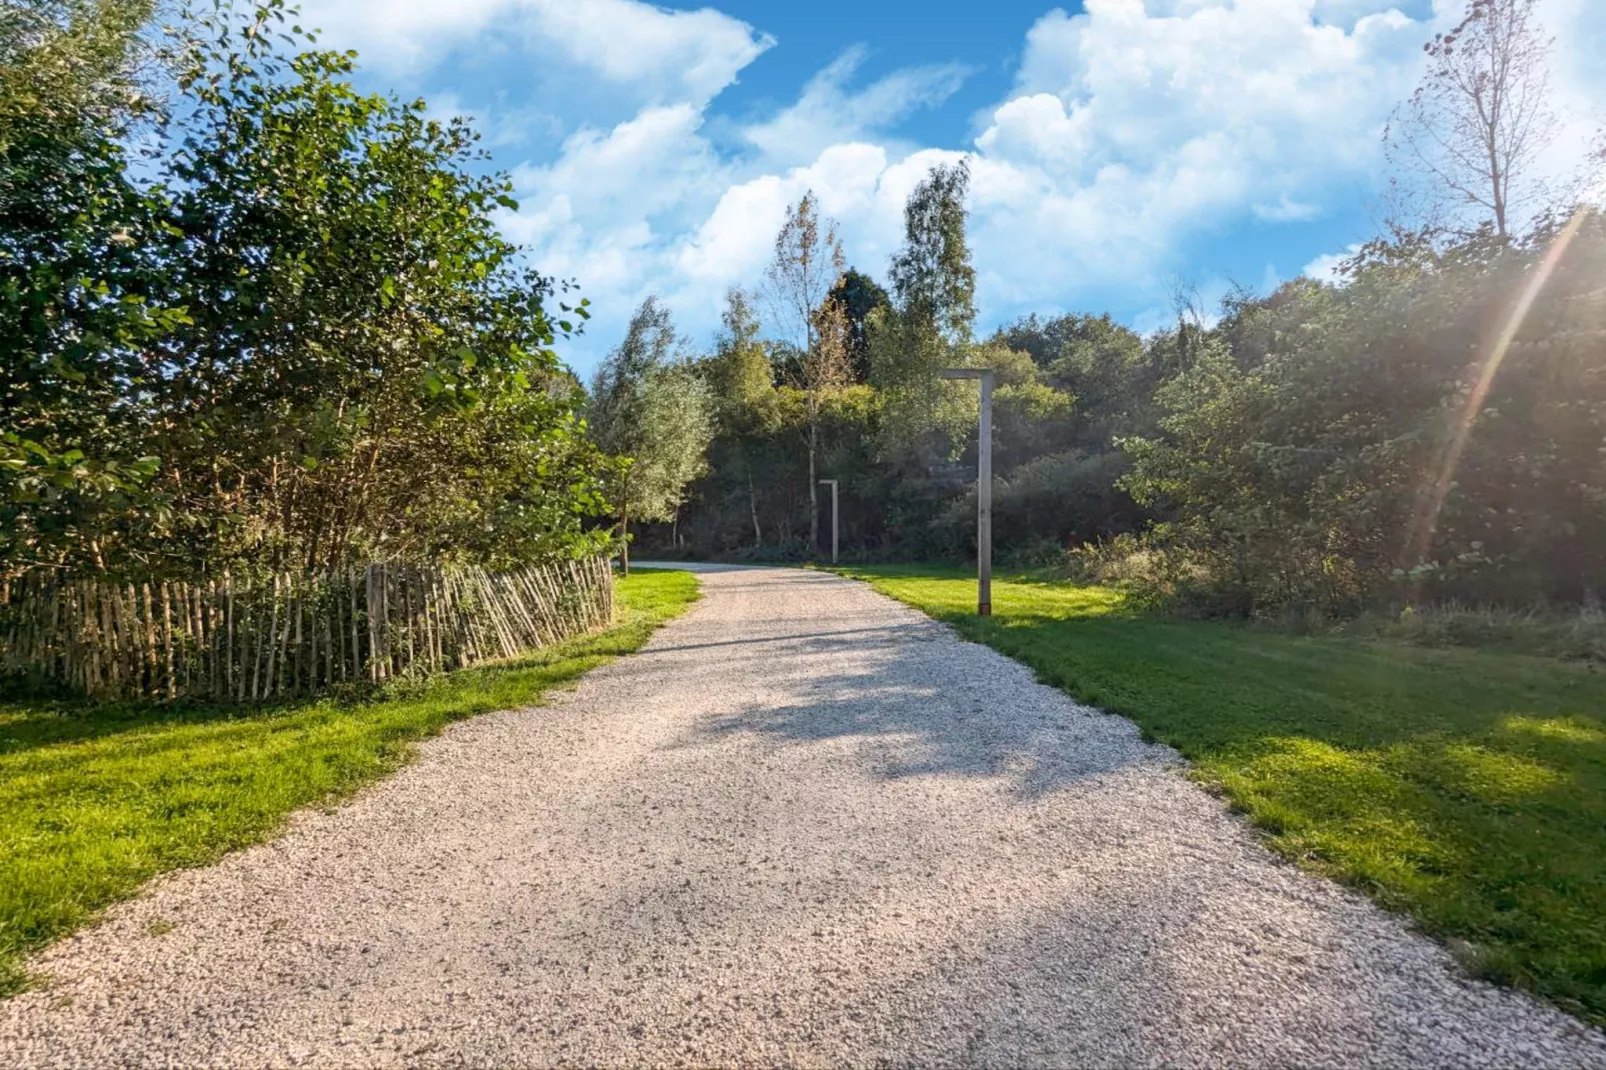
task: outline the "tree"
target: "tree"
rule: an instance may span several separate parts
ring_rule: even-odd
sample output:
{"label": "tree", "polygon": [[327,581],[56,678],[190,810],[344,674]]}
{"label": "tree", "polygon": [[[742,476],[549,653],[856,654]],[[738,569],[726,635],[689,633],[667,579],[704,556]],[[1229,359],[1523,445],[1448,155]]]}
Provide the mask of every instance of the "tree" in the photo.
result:
{"label": "tree", "polygon": [[140,351],[184,316],[168,294],[154,240],[165,220],[166,198],[159,185],[145,190],[131,179],[126,141],[159,111],[145,84],[144,66],[169,59],[140,34],[151,5],[87,0],[23,0],[0,9],[0,413],[0,572],[80,563],[104,569],[131,546],[169,531],[170,506],[150,484],[159,462],[149,447],[147,415],[138,402],[149,375]]}
{"label": "tree", "polygon": [[[492,222],[491,212],[513,204],[505,177],[486,174],[471,126],[428,119],[425,106],[356,93],[351,55],[301,50],[277,0],[238,13],[228,7],[184,27],[170,69],[182,103],[136,184],[122,146],[147,105],[112,106],[139,89],[129,66],[146,53],[133,43],[117,49],[124,4],[56,5],[4,54],[62,74],[55,105],[0,119],[6,142],[0,189],[0,400],[7,411],[0,486],[5,495],[0,551],[7,566],[89,568],[150,578],[262,567],[324,567],[360,558],[520,562],[589,548],[581,520],[596,507],[598,456],[578,432],[578,390],[551,347],[587,314],[584,301],[548,317],[559,287],[530,268]],[[103,32],[73,21],[97,11],[114,21]],[[3,101],[28,82],[7,68]]]}
{"label": "tree", "polygon": [[755,315],[748,292],[733,286],[726,294],[726,307],[722,315],[722,328],[716,339],[716,348],[708,363],[709,377],[722,421],[733,426],[742,423],[748,410],[761,403],[773,388],[773,370],[760,338],[761,326]]}
{"label": "tree", "polygon": [[[173,50],[158,44],[145,31],[156,5],[150,0],[10,0],[0,11],[0,145],[7,145],[23,134],[19,128],[95,129],[107,134],[127,129],[130,123],[160,113],[147,77],[173,60]],[[182,34],[175,32],[180,47],[185,43]]]}
{"label": "tree", "polygon": [[590,415],[591,434],[601,449],[619,460],[608,485],[608,499],[618,524],[622,566],[628,575],[630,520],[671,520],[681,504],[686,486],[705,471],[707,450],[715,428],[713,399],[707,384],[674,356],[677,342],[668,308],[650,295],[632,317],[624,341],[601,363],[593,384]]}
{"label": "tree", "polygon": [[974,274],[965,234],[969,167],[964,161],[934,167],[912,192],[905,206],[905,241],[891,261],[892,307],[871,314],[868,333],[872,383],[885,394],[884,449],[894,452],[914,452],[935,438],[953,439],[974,416],[973,390],[964,393],[941,381],[939,373],[946,366],[964,362],[974,319]]}
{"label": "tree", "polygon": [[[552,553],[565,539],[580,538],[580,517],[569,507],[595,496],[575,418],[576,392],[551,348],[572,323],[546,311],[558,288],[530,268],[493,222],[492,212],[514,205],[506,176],[485,173],[476,134],[466,122],[431,120],[425,105],[356,92],[351,55],[307,50],[285,58],[273,50],[285,12],[269,3],[238,22],[224,17],[178,82],[191,101],[185,136],[167,163],[175,184],[168,272],[191,317],[162,350],[158,404],[174,416],[162,430],[165,455],[160,484],[176,499],[215,519],[213,539],[317,567],[359,557],[455,557],[465,530],[497,533],[480,551],[525,558]],[[528,517],[545,500],[555,542],[542,540]],[[496,526],[517,500],[526,519],[511,528]],[[540,480],[537,485],[510,486],[510,473]]]}
{"label": "tree", "polygon": [[1549,105],[1547,60],[1552,41],[1543,36],[1534,14],[1534,0],[1471,0],[1465,16],[1451,31],[1438,35],[1425,46],[1429,62],[1422,84],[1397,111],[1383,138],[1391,163],[1408,174],[1405,196],[1421,195],[1430,224],[1443,223],[1463,235],[1486,223],[1504,244],[1523,215],[1544,193],[1544,183],[1533,174],[1534,163],[1556,134],[1557,120]]}
{"label": "tree", "polygon": [[841,304],[847,321],[849,357],[855,381],[861,383],[869,382],[870,371],[867,323],[872,311],[889,306],[890,300],[886,290],[868,276],[850,267],[830,292],[829,298]]}
{"label": "tree", "polygon": [[716,350],[708,364],[717,417],[737,479],[744,481],[755,548],[763,542],[754,472],[755,438],[765,433],[774,421],[774,372],[760,337],[761,329],[746,291],[733,287],[728,291],[726,308],[722,316],[723,327],[716,341]]}
{"label": "tree", "polygon": [[646,520],[669,521],[677,525],[689,485],[707,472],[709,448],[717,427],[712,395],[707,383],[688,363],[678,362],[654,369],[646,383],[646,401],[643,423],[644,452],[633,461],[639,469],[636,478],[637,515]]}
{"label": "tree", "polygon": [[[817,462],[821,410],[826,398],[851,381],[845,319],[840,306],[826,300],[841,278],[845,262],[833,220],[819,218],[816,198],[810,191],[788,210],[787,218],[777,236],[773,256],[766,272],[766,293],[783,331],[802,347],[795,385],[803,393],[807,410],[806,435],[810,510],[809,551],[818,552],[819,535]],[[822,337],[821,326],[829,326],[831,337]],[[828,304],[836,311],[824,312]]]}
{"label": "tree", "polygon": [[974,302],[975,277],[965,233],[968,212],[965,205],[969,184],[969,164],[962,159],[952,164],[935,166],[910,195],[905,207],[905,244],[892,258],[889,274],[899,314],[924,329],[939,331],[950,345],[968,343],[975,315]]}

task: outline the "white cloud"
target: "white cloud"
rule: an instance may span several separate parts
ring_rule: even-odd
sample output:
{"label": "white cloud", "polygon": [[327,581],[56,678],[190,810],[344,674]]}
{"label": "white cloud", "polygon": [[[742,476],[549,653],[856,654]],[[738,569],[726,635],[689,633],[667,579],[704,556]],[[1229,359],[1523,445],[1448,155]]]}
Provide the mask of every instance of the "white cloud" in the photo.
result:
{"label": "white cloud", "polygon": [[1281,193],[1275,203],[1258,203],[1253,206],[1254,215],[1261,220],[1269,222],[1304,222],[1317,218],[1322,214],[1318,205],[1293,200],[1285,193]]}
{"label": "white cloud", "polygon": [[304,24],[322,29],[328,44],[358,49],[365,62],[400,71],[424,67],[443,58],[450,49],[473,42],[504,47],[512,39],[539,65],[561,59],[611,83],[635,90],[647,104],[679,101],[708,102],[736,78],[737,73],[775,42],[741,21],[710,8],[692,11],[670,10],[636,0],[439,0],[392,0],[378,7],[369,0],[308,0],[303,5]]}
{"label": "white cloud", "polygon": [[[903,199],[932,164],[968,156],[973,169],[971,236],[983,319],[1120,297],[1129,308],[1163,304],[1164,277],[1188,267],[1190,250],[1249,222],[1292,227],[1348,206],[1379,178],[1381,126],[1418,78],[1422,42],[1451,16],[1452,1],[1403,0],[1413,19],[1386,0],[1087,0],[1084,13],[1049,12],[1027,34],[1015,88],[980,119],[972,146],[920,147],[895,138],[904,118],[949,99],[967,73],[955,64],[907,68],[858,86],[866,52],[852,48],[806,83],[793,102],[744,124],[709,119],[709,102],[773,42],[764,33],[715,11],[671,12],[632,0],[463,0],[446,15],[420,0],[409,0],[363,31],[389,48],[396,63],[419,62],[442,42],[522,42],[529,55],[555,55],[586,74],[576,88],[602,81],[621,88],[626,111],[580,124],[551,159],[514,170],[522,210],[506,215],[505,227],[549,274],[577,278],[600,311],[588,341],[569,352],[583,366],[614,344],[633,306],[650,291],[666,297],[682,329],[700,337],[714,329],[724,288],[757,280],[786,206],[810,188],[840,224],[851,262],[879,274],[901,237]],[[1556,81],[1568,108],[1601,101],[1602,76],[1588,50],[1606,42],[1606,5],[1592,0],[1540,0],[1560,41]],[[1330,278],[1338,253],[1312,260],[1305,273]],[[323,0],[323,10],[359,11],[359,0]]]}
{"label": "white cloud", "polygon": [[969,71],[956,63],[899,69],[858,92],[848,91],[847,84],[869,55],[861,46],[849,49],[810,80],[798,101],[767,120],[744,129],[744,137],[763,152],[767,160],[784,166],[812,160],[833,145],[860,140],[884,132],[919,108],[937,106],[957,91]]}
{"label": "white cloud", "polygon": [[706,284],[712,291],[755,278],[762,270],[788,206],[809,190],[816,192],[823,213],[846,225],[857,240],[856,253],[867,252],[865,238],[880,214],[880,186],[888,171],[888,156],[883,148],[861,142],[828,147],[808,168],[795,168],[783,175],[764,175],[730,187],[676,258],[678,270],[689,285]]}
{"label": "white cloud", "polygon": [[1343,252],[1324,254],[1313,259],[1303,267],[1301,274],[1313,280],[1338,285],[1342,280],[1338,270],[1343,263],[1359,253],[1362,247],[1361,243],[1352,243]]}
{"label": "white cloud", "polygon": [[[671,244],[706,215],[730,180],[730,170],[700,133],[703,117],[699,108],[683,103],[650,108],[607,131],[585,128],[567,138],[558,159],[546,166],[516,168],[512,177],[521,209],[503,217],[504,230],[515,240],[528,245],[542,270],[557,277],[578,279],[594,302],[607,295],[610,305],[632,304],[645,292],[666,287]],[[616,318],[628,317],[629,309],[612,308]]]}
{"label": "white cloud", "polygon": [[1153,285],[1191,240],[1229,228],[1250,217],[1282,223],[1310,220],[1376,170],[1379,132],[1390,108],[1413,84],[1423,28],[1395,10],[1362,14],[1347,28],[1317,20],[1314,0],[1089,0],[1084,14],[1047,14],[1029,31],[1015,97],[998,107],[978,140],[976,242],[986,306],[1019,306],[1090,286]]}
{"label": "white cloud", "polygon": [[557,140],[563,136],[562,123],[557,117],[539,108],[506,105],[505,101],[494,107],[477,109],[466,106],[457,94],[448,92],[434,95],[426,101],[429,117],[445,122],[460,118],[470,121],[488,149],[526,144],[537,139]]}
{"label": "white cloud", "polygon": [[[1049,13],[1030,30],[1015,92],[993,110],[973,148],[972,241],[983,313],[999,316],[1095,288],[1147,287],[1152,293],[1187,241],[1251,218],[1283,223],[1314,219],[1336,188],[1376,169],[1378,133],[1389,109],[1411,84],[1423,28],[1395,11],[1355,13],[1348,27],[1319,22],[1312,0],[1089,0],[1085,14]],[[722,159],[699,131],[696,106],[646,113],[604,135],[593,130],[571,139],[555,165],[518,175],[527,210],[509,228],[530,241],[546,270],[577,276],[600,304],[619,307],[598,322],[595,349],[607,348],[614,325],[648,291],[665,295],[688,330],[711,330],[725,286],[757,278],[786,205],[812,187],[842,227],[851,260],[878,272],[900,238],[902,201],[931,164],[963,155],[958,150],[909,150],[888,142],[883,131],[913,109],[947,97],[963,75],[956,67],[901,70],[855,93],[847,87],[864,54],[852,50],[813,78],[794,104],[741,131],[758,152],[748,159]]]}
{"label": "white cloud", "polygon": [[1316,0],[1313,12],[1314,17],[1323,23],[1348,27],[1363,17],[1400,9],[1403,5],[1401,0]]}

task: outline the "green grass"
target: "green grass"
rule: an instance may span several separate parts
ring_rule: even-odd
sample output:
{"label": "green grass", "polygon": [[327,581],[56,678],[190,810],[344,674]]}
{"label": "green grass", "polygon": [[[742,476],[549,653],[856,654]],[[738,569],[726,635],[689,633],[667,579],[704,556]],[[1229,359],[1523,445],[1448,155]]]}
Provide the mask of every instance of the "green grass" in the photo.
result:
{"label": "green grass", "polygon": [[142,705],[0,704],[0,995],[25,986],[24,955],[92,920],[102,908],[135,892],[144,881],[169,869],[211,863],[225,852],[270,837],[293,809],[334,800],[394,770],[411,756],[413,743],[450,723],[478,713],[536,703],[546,692],[642,645],[657,626],[685,609],[697,596],[696,579],[688,573],[645,571],[620,581],[620,625],[511,663],[461,671],[373,701],[346,705],[330,700],[254,710]]}
{"label": "green grass", "polygon": [[954,571],[905,567],[866,567],[841,570],[1032,667],[1043,680],[1086,702],[1132,718],[1149,738],[1172,745],[1192,761],[1195,776],[1218,789],[1255,822],[1275,849],[1303,865],[1364,890],[1444,940],[1476,974],[1531,990],[1596,1023],[1606,1024],[1606,673],[1596,666],[1486,650],[1440,649],[1330,637],[1295,637],[1227,624],[1154,619],[1132,611],[1115,590],[1013,576],[995,582],[993,618],[974,616],[975,581]]}

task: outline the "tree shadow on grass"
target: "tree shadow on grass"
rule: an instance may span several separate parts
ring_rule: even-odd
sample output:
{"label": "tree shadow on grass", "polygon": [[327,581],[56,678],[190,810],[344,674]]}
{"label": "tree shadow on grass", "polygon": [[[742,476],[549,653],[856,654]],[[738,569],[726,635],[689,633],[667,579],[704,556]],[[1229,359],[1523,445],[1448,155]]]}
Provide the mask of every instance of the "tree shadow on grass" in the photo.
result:
{"label": "tree shadow on grass", "polygon": [[291,707],[287,705],[265,706],[229,706],[199,703],[97,703],[86,700],[55,699],[46,701],[0,701],[0,755],[19,753],[56,745],[86,742],[142,730],[235,721],[256,721],[284,715]]}
{"label": "tree shadow on grass", "polygon": [[[520,674],[539,674],[542,687],[569,682],[608,658],[633,652],[640,642],[626,627],[616,635],[587,636],[515,659],[478,665],[433,677],[398,681],[383,687],[344,686],[315,698],[301,697],[258,703],[182,700],[170,702],[99,702],[84,698],[0,699],[0,757],[124,735],[141,735],[140,747],[162,747],[161,736],[169,730],[212,725],[225,732],[232,726],[251,732],[279,721],[318,712],[358,715],[395,701],[427,701],[464,688],[494,692],[501,686],[521,686]],[[164,745],[185,746],[182,736]],[[493,708],[481,702],[474,710]]]}

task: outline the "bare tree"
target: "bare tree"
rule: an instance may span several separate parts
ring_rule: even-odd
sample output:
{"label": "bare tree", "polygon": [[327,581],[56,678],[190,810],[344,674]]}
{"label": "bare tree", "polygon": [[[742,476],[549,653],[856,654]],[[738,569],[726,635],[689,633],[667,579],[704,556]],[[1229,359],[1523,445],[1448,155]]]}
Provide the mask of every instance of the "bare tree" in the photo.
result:
{"label": "bare tree", "polygon": [[806,352],[813,346],[815,314],[844,271],[845,264],[834,220],[819,217],[817,197],[808,190],[797,203],[788,207],[786,219],[776,237],[772,259],[766,270],[762,293],[771,313],[771,319],[785,335],[785,340]]}
{"label": "bare tree", "polygon": [[818,549],[819,519],[817,468],[820,416],[826,397],[846,385],[851,375],[845,314],[836,302],[826,300],[844,273],[845,263],[834,220],[819,217],[817,201],[811,190],[789,209],[786,220],[777,236],[772,260],[765,273],[764,295],[774,318],[794,344],[802,342],[797,387],[804,394],[808,417],[806,436],[808,457],[810,516],[809,551]]}
{"label": "bare tree", "polygon": [[1523,210],[1544,195],[1543,181],[1531,172],[1538,156],[1557,134],[1558,122],[1550,106],[1547,61],[1553,41],[1542,33],[1533,12],[1535,0],[1471,0],[1466,15],[1456,27],[1425,45],[1429,63],[1421,85],[1397,111],[1383,135],[1389,162],[1406,174],[1401,196],[1420,203],[1411,208],[1430,223],[1467,231],[1490,222],[1501,241],[1508,239]]}
{"label": "bare tree", "polygon": [[1606,125],[1596,133],[1583,168],[1575,183],[1578,193],[1577,199],[1597,204],[1606,203]]}

